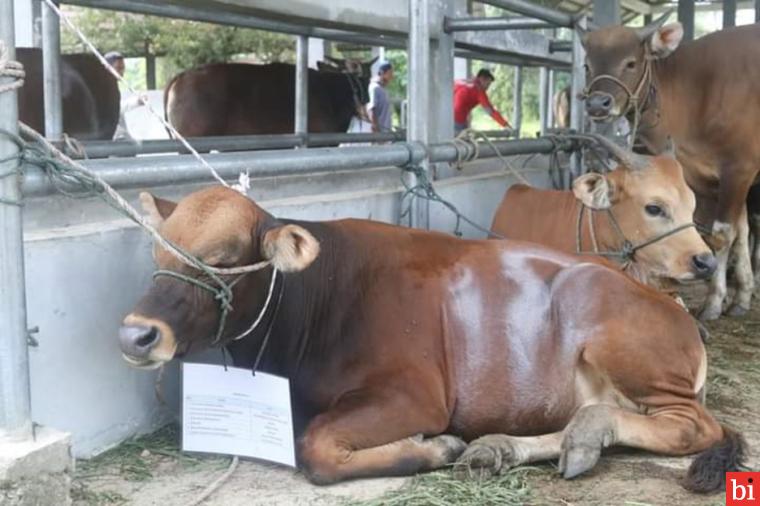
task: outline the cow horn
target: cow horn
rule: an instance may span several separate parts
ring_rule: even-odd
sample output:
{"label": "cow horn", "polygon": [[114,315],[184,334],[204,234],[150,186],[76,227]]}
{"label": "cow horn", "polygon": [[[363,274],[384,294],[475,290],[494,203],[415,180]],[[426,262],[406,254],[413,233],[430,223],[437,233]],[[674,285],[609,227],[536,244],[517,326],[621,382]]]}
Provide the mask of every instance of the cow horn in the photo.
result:
{"label": "cow horn", "polygon": [[637,35],[640,41],[644,41],[648,40],[650,36],[662,27],[674,11],[675,10],[671,9],[666,11],[662,16],[645,26],[636,30]]}
{"label": "cow horn", "polygon": [[615,159],[622,165],[632,170],[642,170],[649,166],[649,161],[646,156],[637,154],[625,149],[610,139],[602,135],[594,133],[591,133],[586,135],[594,140],[600,145],[606,149],[611,155]]}

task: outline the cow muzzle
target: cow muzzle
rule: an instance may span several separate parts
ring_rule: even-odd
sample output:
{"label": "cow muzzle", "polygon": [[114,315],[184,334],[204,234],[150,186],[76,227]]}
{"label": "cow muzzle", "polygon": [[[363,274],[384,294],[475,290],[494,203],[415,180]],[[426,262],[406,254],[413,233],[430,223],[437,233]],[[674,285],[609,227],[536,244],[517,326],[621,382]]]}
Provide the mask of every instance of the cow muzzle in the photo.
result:
{"label": "cow muzzle", "polygon": [[696,279],[709,279],[717,269],[718,263],[717,259],[714,254],[707,252],[696,255],[692,257],[692,266]]}
{"label": "cow muzzle", "polygon": [[612,116],[615,99],[611,94],[599,91],[591,92],[586,99],[586,111],[592,119],[597,121],[607,119]]}
{"label": "cow muzzle", "polygon": [[161,321],[149,318],[143,318],[132,314],[126,318],[119,330],[119,342],[123,357],[130,365],[138,368],[151,369],[159,367],[162,363],[167,362],[173,358],[177,347],[171,329]]}

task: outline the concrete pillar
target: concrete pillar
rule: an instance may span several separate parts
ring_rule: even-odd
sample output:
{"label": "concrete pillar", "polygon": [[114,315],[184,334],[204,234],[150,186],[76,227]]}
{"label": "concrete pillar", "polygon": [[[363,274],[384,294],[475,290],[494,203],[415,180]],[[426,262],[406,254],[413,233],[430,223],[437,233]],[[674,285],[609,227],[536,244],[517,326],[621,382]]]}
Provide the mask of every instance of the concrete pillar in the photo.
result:
{"label": "concrete pillar", "polygon": [[463,80],[469,77],[468,69],[469,63],[467,59],[458,57],[454,61],[454,76],[455,80]]}
{"label": "concrete pillar", "polygon": [[683,25],[684,35],[683,40],[694,40],[694,25],[695,13],[694,0],[678,0],[678,20]]}
{"label": "concrete pillar", "polygon": [[378,58],[373,65],[371,71],[372,69],[372,76],[377,75],[380,63],[386,59],[385,55],[386,51],[384,47],[374,46],[371,49],[371,58]]}
{"label": "concrete pillar", "polygon": [[17,47],[34,47],[34,6],[40,7],[38,0],[16,0],[14,7],[15,31],[15,42]]}
{"label": "concrete pillar", "polygon": [[593,20],[596,25],[601,26],[616,25],[621,23],[621,15],[620,0],[594,0],[593,5]]}
{"label": "concrete pillar", "polygon": [[723,0],[723,28],[726,28],[736,26],[736,18],[737,4],[736,0]]}

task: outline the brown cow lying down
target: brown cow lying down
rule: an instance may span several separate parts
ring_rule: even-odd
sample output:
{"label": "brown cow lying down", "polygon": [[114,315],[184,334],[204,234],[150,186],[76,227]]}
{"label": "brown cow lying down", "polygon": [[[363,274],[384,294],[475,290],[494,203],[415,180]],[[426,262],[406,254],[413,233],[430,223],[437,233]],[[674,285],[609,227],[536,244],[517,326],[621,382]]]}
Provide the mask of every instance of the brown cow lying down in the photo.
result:
{"label": "brown cow lying down", "polygon": [[[273,329],[261,369],[290,378],[297,409],[313,414],[299,441],[299,463],[313,483],[324,484],[357,477],[403,475],[439,468],[457,461],[490,472],[539,460],[559,458],[562,474],[570,479],[594,467],[603,448],[621,444],[671,456],[705,452],[693,462],[686,483],[691,490],[704,491],[720,488],[726,471],[735,468],[743,450],[742,437],[720,425],[698,400],[706,376],[706,353],[692,318],[671,299],[607,267],[535,245],[511,241],[465,241],[447,235],[361,220],[299,222],[277,219],[237,192],[219,186],[191,194],[176,204],[143,193],[143,202],[166,238],[213,266],[239,266],[267,259],[274,265],[242,277],[234,286],[235,300],[221,337],[239,366],[250,368],[269,324]],[[119,341],[126,361],[138,367],[153,367],[194,350],[208,348],[218,330],[220,309],[211,294],[179,278],[160,276],[122,324]],[[230,340],[249,326],[262,308],[273,276],[277,276],[278,308],[266,310],[262,325],[241,341]],[[162,249],[154,251],[159,268],[199,276]]]}
{"label": "brown cow lying down", "polygon": [[[717,260],[692,224],[695,207],[695,196],[686,183],[681,165],[669,155],[651,157],[630,153],[602,137],[602,141],[621,165],[607,174],[588,173],[574,180],[572,191],[555,191],[515,185],[508,189],[494,216],[491,229],[494,233],[507,238],[534,242],[566,252],[597,253],[613,261],[629,274],[640,281],[662,289],[671,289],[673,283],[710,278],[717,268]],[[620,258],[613,254],[623,251],[626,239],[635,247],[640,246],[629,258]]]}

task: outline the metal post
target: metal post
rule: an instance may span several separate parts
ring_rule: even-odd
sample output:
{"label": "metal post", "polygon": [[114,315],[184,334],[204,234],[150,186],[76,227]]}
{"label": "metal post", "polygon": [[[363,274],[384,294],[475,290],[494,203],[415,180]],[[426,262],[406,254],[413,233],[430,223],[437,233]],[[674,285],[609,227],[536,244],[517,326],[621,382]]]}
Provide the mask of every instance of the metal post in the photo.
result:
{"label": "metal post", "polygon": [[[581,42],[581,37],[575,29],[573,35],[572,67],[570,99],[570,128],[580,132],[584,130],[584,104],[578,97],[584,86],[585,78],[584,64],[585,60],[585,50]],[[579,152],[574,152],[571,158],[571,171],[574,178],[582,173],[582,161]],[[586,28],[586,18],[582,17],[577,22],[578,26],[582,28]]]}
{"label": "metal post", "polygon": [[737,4],[736,0],[723,0],[723,28],[733,27],[736,26],[736,18]]}
{"label": "metal post", "polygon": [[[16,159],[0,163],[0,321],[2,326],[0,330],[0,439],[28,439],[31,435],[31,419],[27,337],[23,246],[21,206],[12,204],[21,200],[21,177],[15,173]],[[8,59],[15,60],[15,44],[13,0],[0,0],[0,40],[6,47]],[[18,131],[17,93],[13,91],[0,93],[0,127],[15,135]],[[0,159],[11,157],[19,151],[17,145],[4,135],[0,135]],[[0,78],[0,83],[5,84],[9,79]]]}
{"label": "metal post", "polygon": [[45,117],[45,134],[47,138],[55,140],[62,138],[63,128],[60,59],[60,21],[55,12],[44,3],[42,9],[43,41],[43,98]]}
{"label": "metal post", "polygon": [[694,39],[694,25],[695,13],[694,0],[678,0],[678,20],[682,23],[684,34],[683,39],[687,41]]}
{"label": "metal post", "polygon": [[482,0],[482,2],[488,4],[526,16],[543,20],[558,26],[568,27],[572,26],[573,20],[573,16],[567,13],[554,9],[542,6],[533,2],[525,0]]}
{"label": "metal post", "polygon": [[611,25],[617,25],[621,23],[621,17],[620,0],[594,0],[593,5],[593,20],[596,25],[600,27]]}
{"label": "metal post", "polygon": [[548,77],[547,96],[547,122],[546,124],[547,128],[553,128],[555,120],[554,117],[554,104],[553,97],[554,99],[555,81],[555,69],[549,69]]}
{"label": "metal post", "polygon": [[[409,143],[418,142],[428,145],[429,140],[429,96],[430,82],[429,75],[430,63],[429,0],[409,0],[410,13],[409,18],[408,61],[408,84],[407,89],[408,111],[409,116],[408,121],[407,139]],[[429,229],[429,202],[423,199],[415,198],[412,204],[412,209],[410,219],[410,226],[425,229]],[[414,186],[417,182],[415,176],[406,174],[406,185]],[[423,159],[419,164],[424,172],[429,172],[429,163],[428,159]]]}
{"label": "metal post", "polygon": [[302,35],[297,37],[296,56],[295,97],[295,134],[306,134],[308,131],[308,37]]}
{"label": "metal post", "polygon": [[156,90],[156,58],[152,51],[152,43],[147,39],[144,44],[144,55],[146,67],[146,89],[151,90]]}
{"label": "metal post", "polygon": [[547,119],[548,99],[547,101],[549,79],[548,78],[548,67],[541,67],[539,72],[539,123],[540,131],[542,135],[546,133],[547,125]]}
{"label": "metal post", "polygon": [[755,22],[760,23],[760,0],[755,0],[754,6],[755,8]]}
{"label": "metal post", "polygon": [[32,0],[32,17],[33,47],[38,48],[42,48],[42,17],[41,0]]}
{"label": "metal post", "polygon": [[514,69],[514,91],[513,106],[512,123],[516,131],[515,133],[515,137],[520,137],[522,122],[522,103],[523,81],[523,66],[516,66]]}

